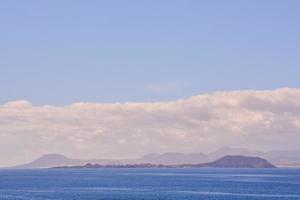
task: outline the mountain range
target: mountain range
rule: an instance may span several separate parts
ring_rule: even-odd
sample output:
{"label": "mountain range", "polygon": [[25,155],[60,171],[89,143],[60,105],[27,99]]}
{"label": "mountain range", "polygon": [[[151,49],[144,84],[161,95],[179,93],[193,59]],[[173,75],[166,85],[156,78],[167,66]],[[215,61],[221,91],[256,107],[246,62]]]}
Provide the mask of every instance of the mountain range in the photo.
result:
{"label": "mountain range", "polygon": [[31,162],[27,163],[23,165],[16,166],[13,168],[43,168],[63,166],[77,166],[84,165],[88,163],[104,165],[113,165],[136,164],[141,164],[148,163],[156,165],[185,165],[183,164],[192,165],[212,162],[225,156],[235,155],[239,155],[253,157],[259,157],[267,160],[271,163],[277,166],[284,167],[300,167],[300,151],[273,151],[265,152],[252,150],[244,148],[238,148],[224,147],[218,150],[207,154],[199,153],[192,153],[188,154],[171,152],[170,153],[156,154],[149,154],[137,159],[123,159],[118,160],[108,159],[72,159],[60,154],[48,154],[41,157]]}
{"label": "mountain range", "polygon": [[73,168],[77,169],[86,168],[90,169],[91,168],[200,168],[204,167],[213,168],[277,168],[264,159],[257,157],[250,157],[238,155],[233,155],[231,156],[225,156],[215,161],[207,163],[199,164],[195,164],[173,165],[160,165],[147,163],[141,164],[124,164],[104,165],[87,163],[87,164],[79,166],[67,166],[53,167],[56,169],[62,169],[60,168],[66,169]]}

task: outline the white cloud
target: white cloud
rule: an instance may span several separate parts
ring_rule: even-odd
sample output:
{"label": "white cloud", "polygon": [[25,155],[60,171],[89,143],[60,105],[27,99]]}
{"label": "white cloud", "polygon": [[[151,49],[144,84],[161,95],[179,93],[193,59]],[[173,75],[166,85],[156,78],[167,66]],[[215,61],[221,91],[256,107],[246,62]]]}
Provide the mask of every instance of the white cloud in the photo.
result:
{"label": "white cloud", "polygon": [[170,102],[146,103],[105,104],[89,103],[77,103],[63,107],[45,106],[34,106],[26,101],[20,101],[10,102],[0,106],[0,165],[10,165],[32,159],[44,153],[61,153],[74,157],[99,158],[122,157],[136,157],[147,153],[173,151],[191,152],[210,151],[225,145],[256,148],[261,149],[298,149],[300,138],[300,89],[292,89],[286,88],[270,91],[244,91],[216,92]]}

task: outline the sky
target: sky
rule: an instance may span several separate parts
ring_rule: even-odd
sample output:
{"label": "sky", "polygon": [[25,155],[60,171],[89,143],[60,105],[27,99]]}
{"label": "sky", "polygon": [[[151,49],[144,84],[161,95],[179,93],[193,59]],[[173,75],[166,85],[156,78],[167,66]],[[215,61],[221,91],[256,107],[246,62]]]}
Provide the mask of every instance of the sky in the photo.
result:
{"label": "sky", "polygon": [[0,2],[0,102],[3,103],[19,99],[25,99],[37,105],[64,105],[80,101],[91,102],[128,102],[173,100],[211,91],[243,89],[274,89],[282,87],[300,87],[299,73],[300,27],[300,1],[279,1],[175,1],[106,0],[96,1],[72,1],[62,0],[40,1],[34,0],[20,1],[10,0]]}
{"label": "sky", "polygon": [[[209,151],[225,145],[249,147],[265,150],[274,149],[297,149],[296,141],[287,147],[282,143],[300,137],[299,118],[299,105],[294,98],[299,97],[300,75],[300,2],[296,0],[279,1],[269,0],[236,1],[160,0],[100,0],[80,1],[62,0],[28,1],[5,0],[0,2],[0,147],[0,165],[9,165],[24,162],[45,153],[61,153],[75,157],[132,157],[154,152],[180,151],[185,152]],[[253,124],[242,123],[236,126],[236,112],[242,113],[244,118],[250,117]],[[237,99],[233,106],[223,102],[223,97],[223,91],[231,102]],[[184,119],[170,117],[174,114],[183,114]],[[235,139],[235,131],[243,133],[239,139]],[[144,143],[136,144],[135,140],[144,137]],[[165,124],[159,124],[154,118],[164,120]],[[227,124],[223,135],[219,135],[223,126]],[[251,106],[243,103],[256,99]],[[187,145],[191,148],[174,148],[181,145]],[[283,126],[288,133],[280,135]],[[224,114],[229,121],[219,120]],[[216,112],[202,109],[204,105]],[[207,100],[192,101],[193,97]],[[271,132],[269,137],[259,134]],[[198,113],[191,113],[190,108],[194,108]],[[7,148],[11,159],[7,161]],[[266,109],[268,103],[275,107]],[[224,110],[233,115],[228,117]],[[137,148],[128,148],[133,144]],[[99,154],[100,149],[106,154]],[[163,140],[166,136],[170,141]]]}

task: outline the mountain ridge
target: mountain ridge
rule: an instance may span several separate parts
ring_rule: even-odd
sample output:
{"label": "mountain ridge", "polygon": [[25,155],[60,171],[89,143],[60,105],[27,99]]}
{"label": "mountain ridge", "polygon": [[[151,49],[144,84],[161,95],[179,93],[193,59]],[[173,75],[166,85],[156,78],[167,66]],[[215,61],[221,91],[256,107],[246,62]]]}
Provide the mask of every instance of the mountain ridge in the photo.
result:
{"label": "mountain ridge", "polygon": [[236,155],[240,155],[254,157],[259,157],[267,160],[271,163],[277,166],[290,167],[300,167],[300,151],[273,151],[265,152],[257,151],[245,148],[222,147],[216,151],[207,154],[199,153],[190,153],[186,154],[177,152],[162,153],[162,154],[157,153],[147,154],[140,158],[136,159],[122,159],[118,160],[114,159],[72,159],[60,154],[47,154],[31,162],[21,165],[15,166],[12,168],[44,168],[60,166],[66,166],[83,165],[87,163],[108,165],[115,164],[140,164],[149,163],[157,165],[171,165],[192,164],[196,164],[207,163],[212,162],[224,156]]}
{"label": "mountain ridge", "polygon": [[87,163],[87,164],[80,166],[68,166],[54,167],[55,169],[66,168],[74,168],[78,169],[85,168],[91,169],[89,168],[204,168],[202,167],[208,168],[206,167],[213,168],[277,168],[264,159],[257,157],[250,157],[239,155],[232,155],[230,156],[225,156],[215,161],[209,163],[197,164],[174,165],[161,165],[148,163],[140,164],[134,164],[104,165]]}

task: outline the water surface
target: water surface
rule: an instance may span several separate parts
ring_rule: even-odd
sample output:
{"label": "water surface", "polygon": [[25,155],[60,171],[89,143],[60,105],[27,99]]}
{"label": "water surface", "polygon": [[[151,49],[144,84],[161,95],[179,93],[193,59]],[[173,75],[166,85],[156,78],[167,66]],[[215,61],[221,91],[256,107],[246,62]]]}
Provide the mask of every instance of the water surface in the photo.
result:
{"label": "water surface", "polygon": [[0,170],[0,199],[3,200],[199,200],[203,199],[210,200],[221,200],[225,199],[240,200],[282,200],[286,199],[293,200],[300,200],[300,169],[205,169],[200,169],[50,169],[28,170]]}

